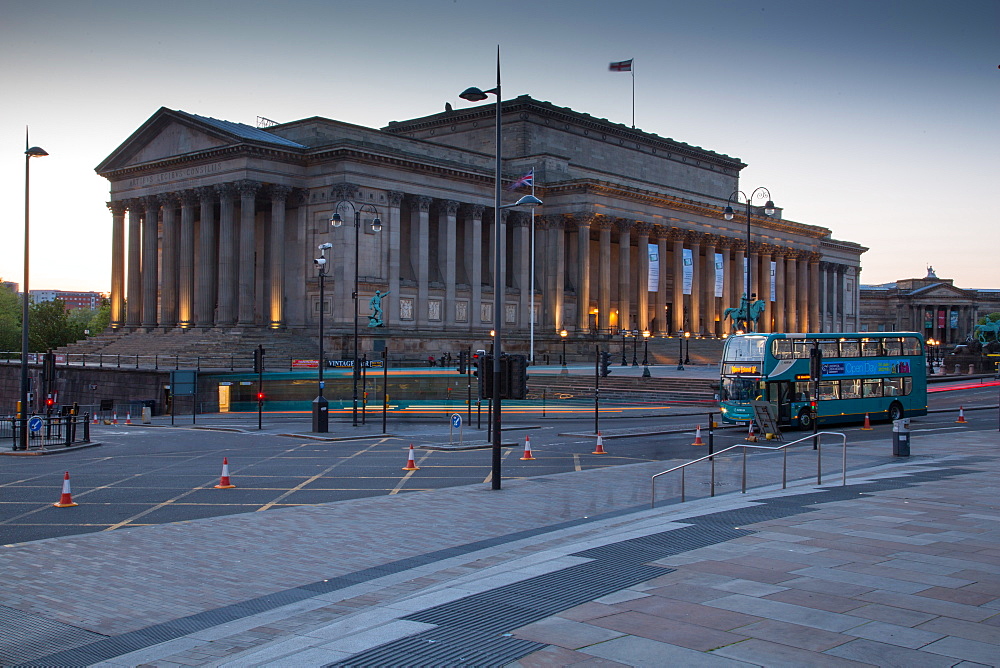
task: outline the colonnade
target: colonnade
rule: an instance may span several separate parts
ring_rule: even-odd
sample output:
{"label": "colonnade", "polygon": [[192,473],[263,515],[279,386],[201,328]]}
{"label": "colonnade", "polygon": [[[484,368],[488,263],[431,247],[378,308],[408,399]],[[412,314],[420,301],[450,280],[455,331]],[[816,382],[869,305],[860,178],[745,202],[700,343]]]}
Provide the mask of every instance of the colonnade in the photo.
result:
{"label": "colonnade", "polygon": [[977,306],[972,305],[911,302],[909,306],[910,318],[913,330],[922,333],[928,338],[933,338],[944,344],[953,344],[964,343],[969,335],[973,333],[974,325],[980,317]]}

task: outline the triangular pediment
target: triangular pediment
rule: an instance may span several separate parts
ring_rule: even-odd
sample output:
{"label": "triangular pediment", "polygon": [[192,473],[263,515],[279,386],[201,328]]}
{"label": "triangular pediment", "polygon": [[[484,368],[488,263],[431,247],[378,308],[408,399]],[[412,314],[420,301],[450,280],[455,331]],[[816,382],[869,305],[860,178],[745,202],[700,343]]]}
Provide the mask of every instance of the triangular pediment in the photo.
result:
{"label": "triangular pediment", "polygon": [[158,161],[163,159],[237,143],[232,139],[211,136],[201,129],[188,126],[175,121],[167,124],[146,143],[139,147],[123,162],[122,166],[128,166]]}
{"label": "triangular pediment", "polygon": [[927,286],[913,291],[909,294],[915,296],[919,295],[922,298],[939,298],[950,299],[959,298],[966,299],[970,297],[964,290],[945,283]]}

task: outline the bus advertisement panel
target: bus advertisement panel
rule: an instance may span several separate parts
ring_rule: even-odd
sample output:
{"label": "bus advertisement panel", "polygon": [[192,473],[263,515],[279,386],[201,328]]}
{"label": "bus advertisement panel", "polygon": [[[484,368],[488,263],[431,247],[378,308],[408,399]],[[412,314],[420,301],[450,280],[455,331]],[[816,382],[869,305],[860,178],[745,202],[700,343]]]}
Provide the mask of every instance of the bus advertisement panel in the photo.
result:
{"label": "bus advertisement panel", "polygon": [[873,420],[925,415],[927,408],[925,347],[921,335],[914,333],[886,332],[882,333],[765,334],[736,335],[727,339],[720,368],[720,403],[723,420],[732,423],[747,423],[753,414],[749,402],[759,400],[772,402],[781,426],[812,428],[813,410],[819,423],[860,422],[867,413]]}

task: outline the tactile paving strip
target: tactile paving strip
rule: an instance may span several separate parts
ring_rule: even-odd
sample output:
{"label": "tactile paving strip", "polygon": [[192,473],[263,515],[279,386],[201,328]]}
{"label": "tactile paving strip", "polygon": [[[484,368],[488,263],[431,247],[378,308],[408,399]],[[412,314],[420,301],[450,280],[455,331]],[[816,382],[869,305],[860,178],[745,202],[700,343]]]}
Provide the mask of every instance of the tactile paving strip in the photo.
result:
{"label": "tactile paving strip", "polygon": [[[753,523],[811,511],[811,505],[855,498],[861,494],[910,486],[922,482],[975,472],[969,469],[949,468],[908,473],[899,477],[781,497],[753,506],[682,520],[691,526],[582,551],[576,555],[596,560],[432,608],[404,618],[420,622],[438,615],[442,626],[368,650],[334,666],[381,666],[504,665],[538,649],[543,646],[502,635],[501,629],[512,629],[671,571],[666,568],[643,565],[651,561],[753,533],[740,528]],[[47,645],[45,656],[29,656],[19,644],[9,659],[0,658],[0,665],[90,665],[205,629],[380,577],[444,559],[586,523],[599,519],[630,514],[646,506],[520,532],[425,554],[192,615],[117,636],[107,637],[59,624],[64,635],[55,635],[57,642]],[[502,622],[486,616],[494,596],[507,598],[516,609]],[[464,617],[483,617],[483,625],[456,623],[463,614],[452,615],[450,606],[464,606]],[[67,628],[89,635],[78,646]],[[518,596],[532,605],[518,604]],[[565,588],[565,596],[554,590]],[[52,654],[53,647],[65,648]]]}

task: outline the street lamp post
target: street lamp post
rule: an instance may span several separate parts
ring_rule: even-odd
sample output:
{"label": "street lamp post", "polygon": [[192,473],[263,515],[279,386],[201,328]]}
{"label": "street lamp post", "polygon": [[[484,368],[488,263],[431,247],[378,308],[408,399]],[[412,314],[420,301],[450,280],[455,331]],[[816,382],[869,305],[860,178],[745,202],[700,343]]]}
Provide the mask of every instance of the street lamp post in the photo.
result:
{"label": "street lamp post", "polygon": [[501,219],[501,210],[518,206],[534,206],[541,205],[542,201],[532,195],[526,195],[513,204],[501,205],[502,151],[502,134],[501,111],[502,101],[500,67],[500,51],[498,45],[496,63],[496,86],[492,89],[484,91],[475,87],[468,88],[460,94],[461,98],[471,102],[480,102],[487,99],[490,93],[496,97],[495,112],[495,172],[494,195],[494,250],[493,359],[491,434],[492,456],[491,486],[493,490],[501,490],[501,429],[502,403],[500,395],[501,391],[501,369],[503,309],[503,300],[505,281],[505,259],[502,252]]}
{"label": "street lamp post", "polygon": [[759,200],[767,198],[762,210],[766,216],[770,216],[775,212],[775,207],[768,189],[762,186],[753,190],[749,197],[740,190],[734,191],[729,197],[724,212],[724,218],[728,221],[733,220],[735,213],[732,206],[733,202],[739,203],[739,196],[744,197],[746,208],[746,235],[745,278],[746,330],[752,332],[752,321],[750,320],[749,307],[755,296],[751,293],[752,263],[750,258],[751,248],[751,205],[754,198]]}
{"label": "street lamp post", "polygon": [[318,392],[312,407],[312,432],[317,433],[328,433],[328,402],[324,396],[324,321],[326,265],[327,265],[326,251],[333,247],[331,243],[324,243],[318,246],[321,257],[314,259],[314,265],[318,268],[319,288],[319,339],[318,372]]}
{"label": "street lamp post", "polygon": [[568,334],[567,329],[562,329],[559,333],[562,342],[562,346],[561,367],[567,367],[566,354],[566,338]]}
{"label": "street lamp post", "polygon": [[343,221],[338,210],[343,203],[350,206],[354,213],[355,240],[354,249],[354,287],[352,295],[353,302],[354,346],[352,368],[353,418],[353,426],[358,427],[358,382],[360,374],[359,361],[358,301],[359,295],[359,259],[360,225],[361,213],[368,210],[375,215],[370,226],[373,232],[380,232],[382,227],[378,211],[373,205],[366,203],[357,208],[351,200],[342,200],[334,206],[334,213],[331,218],[331,225],[335,228],[342,227]]}
{"label": "street lamp post", "polygon": [[644,355],[642,363],[643,366],[649,366],[648,357],[648,341],[651,334],[650,330],[644,330],[642,334],[644,339]]}
{"label": "street lamp post", "polygon": [[633,338],[633,347],[632,366],[639,366],[637,358],[637,347],[638,337],[639,333],[638,330],[632,330],[631,334]]}
{"label": "street lamp post", "polygon": [[677,369],[679,371],[684,371],[684,358],[683,345],[684,337],[683,339],[684,331],[678,333],[679,355]]}
{"label": "street lamp post", "polygon": [[626,330],[621,329],[622,339],[622,356],[621,367],[627,367],[628,365],[626,355]]}
{"label": "street lamp post", "polygon": [[28,424],[28,365],[29,329],[29,224],[29,181],[30,171],[29,166],[31,157],[43,157],[49,155],[46,151],[38,147],[28,147],[26,135],[25,165],[24,246],[22,300],[22,324],[20,395],[20,441],[15,441],[16,449],[26,450],[28,446],[29,431]]}
{"label": "street lamp post", "polygon": [[686,331],[684,334],[685,347],[684,364],[690,364],[689,351],[691,331]]}

